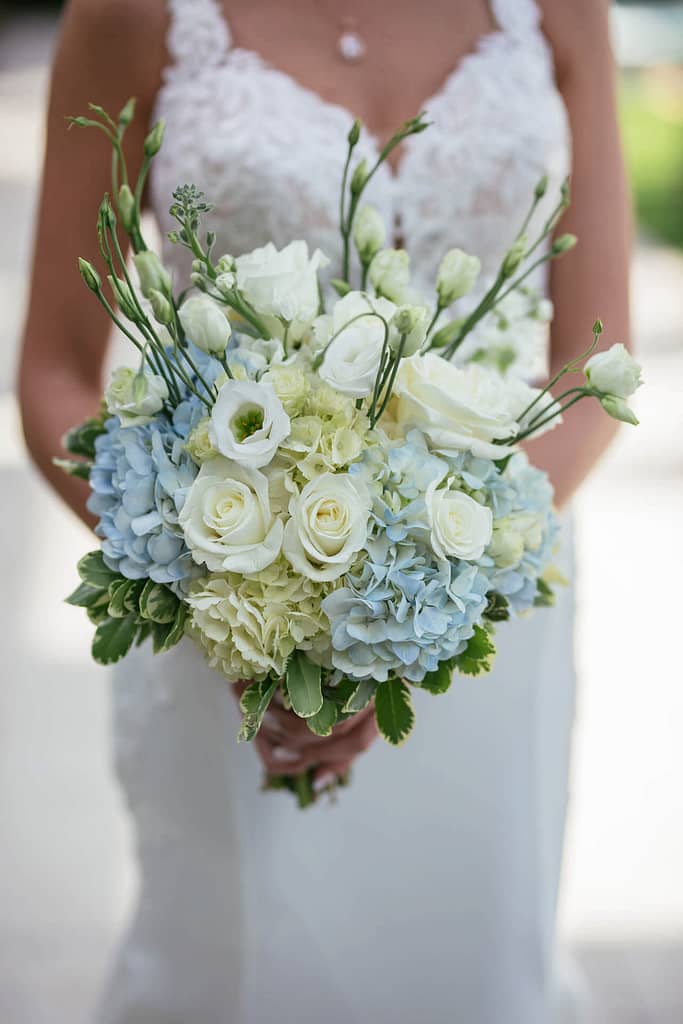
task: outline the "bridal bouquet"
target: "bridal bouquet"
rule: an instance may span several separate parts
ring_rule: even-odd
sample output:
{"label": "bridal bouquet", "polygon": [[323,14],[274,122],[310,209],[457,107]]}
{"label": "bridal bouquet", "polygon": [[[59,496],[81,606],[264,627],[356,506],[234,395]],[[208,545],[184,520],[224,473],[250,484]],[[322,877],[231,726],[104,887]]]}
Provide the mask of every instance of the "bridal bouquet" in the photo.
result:
{"label": "bridal bouquet", "polygon": [[[176,293],[171,276],[141,235],[140,201],[150,164],[162,144],[163,124],[157,124],[146,138],[141,176],[130,184],[120,142],[134,113],[131,101],[114,121],[100,107],[74,123],[99,129],[113,145],[113,195],[100,205],[97,237],[110,291],[90,261],[78,261],[87,286],[139,353],[139,366],[114,371],[98,415],[71,431],[64,441],[74,460],[59,460],[66,470],[88,480],[101,546],[79,562],[81,584],[68,600],[85,608],[95,627],[92,654],[102,665],[115,662],[148,638],[158,653],[189,635],[228,683],[244,683],[240,739],[252,740],[272,699],[276,697],[322,736],[373,701],[379,731],[392,744],[404,742],[413,724],[411,686],[443,694],[457,673],[478,674],[492,666],[495,623],[552,603],[553,553],[558,531],[549,478],[531,464],[519,444],[557,425],[564,408],[592,396],[615,418],[637,423],[626,402],[640,382],[640,371],[621,344],[591,357],[602,329],[597,321],[590,348],[539,390],[515,376],[511,346],[477,350],[469,363],[455,362],[461,344],[482,321],[489,323],[517,301],[531,318],[548,314],[523,282],[534,267],[570,249],[576,240],[567,234],[541,249],[569,201],[566,185],[537,239],[525,233],[548,184],[539,181],[528,214],[490,286],[466,317],[454,315],[453,306],[475,287],[480,268],[477,258],[454,248],[443,256],[430,299],[414,294],[407,252],[385,247],[385,228],[377,212],[360,201],[376,169],[402,139],[427,127],[422,116],[402,126],[372,167],[351,164],[361,125],[353,124],[341,188],[342,265],[326,287],[320,282],[327,256],[298,239],[279,251],[272,243],[245,254],[214,256],[215,234],[200,227],[211,206],[192,184],[177,188],[170,210],[178,226],[169,239],[192,253],[191,288]],[[313,797],[310,778],[274,780],[295,790],[304,805]],[[581,381],[553,398],[551,390],[565,374],[582,370]],[[120,232],[132,242],[134,273],[126,266]]]}

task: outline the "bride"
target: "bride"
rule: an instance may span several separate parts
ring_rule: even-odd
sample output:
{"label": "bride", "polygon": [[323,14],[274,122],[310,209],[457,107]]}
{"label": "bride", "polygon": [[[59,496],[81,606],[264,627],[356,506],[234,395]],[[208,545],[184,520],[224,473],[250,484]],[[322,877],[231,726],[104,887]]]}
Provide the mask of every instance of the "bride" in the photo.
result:
{"label": "bride", "polygon": [[[100,1011],[105,1024],[268,1024],[272,1022],[538,1024],[578,1019],[555,966],[554,919],[562,847],[573,696],[571,589],[566,588],[555,609],[500,628],[498,667],[486,679],[459,679],[446,696],[423,699],[414,736],[400,754],[374,741],[372,718],[323,741],[295,728],[284,710],[273,713],[255,749],[235,744],[239,713],[231,690],[188,643],[154,660],[145,648],[125,660],[113,683],[116,764],[136,831],[140,876],[138,904]],[[93,255],[95,212],[108,184],[108,147],[92,133],[66,133],[64,119],[94,101],[115,112],[134,93],[139,114],[127,137],[134,162],[152,116],[167,120],[166,143],[156,163],[147,201],[164,230],[171,189],[195,181],[213,202],[219,250],[237,254],[273,239],[278,246],[300,236],[338,262],[337,193],[348,130],[355,115],[367,126],[358,151],[370,159],[398,125],[424,108],[433,124],[375,177],[369,195],[410,251],[416,285],[427,288],[442,252],[455,244],[477,254],[490,273],[512,240],[537,180],[547,171],[551,196],[572,164],[573,203],[560,228],[578,234],[581,246],[534,283],[551,295],[556,312],[546,364],[554,368],[584,346],[597,313],[606,323],[608,342],[627,338],[627,208],[616,126],[606,0],[429,0],[417,5],[404,0],[261,0],[147,0],[71,0],[66,9],[53,73],[44,179],[20,383],[26,438],[38,466],[85,521],[85,486],[51,467],[62,433],[98,406],[107,332],[106,318],[83,291],[75,257]],[[613,422],[587,402],[568,428],[534,442],[533,459],[549,471],[564,506],[610,440]],[[302,814],[285,795],[258,792],[262,772],[318,765],[318,782],[353,763],[355,782],[333,806],[322,803]],[[539,373],[539,352],[528,349],[519,360],[524,373]],[[179,281],[189,274],[177,247],[167,247]],[[571,561],[568,525],[562,558]]]}

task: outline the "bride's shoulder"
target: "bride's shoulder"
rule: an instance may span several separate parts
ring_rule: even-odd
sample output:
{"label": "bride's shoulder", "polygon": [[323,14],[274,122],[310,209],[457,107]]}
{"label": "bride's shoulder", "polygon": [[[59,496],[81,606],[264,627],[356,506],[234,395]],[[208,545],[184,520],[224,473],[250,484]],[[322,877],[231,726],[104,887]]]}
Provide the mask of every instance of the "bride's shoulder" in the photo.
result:
{"label": "bride's shoulder", "polygon": [[609,12],[610,0],[572,0],[571,4],[563,0],[536,0],[541,14],[543,30],[553,48],[558,76],[560,79],[577,67],[580,62],[589,63],[594,59],[603,59],[609,52]]}

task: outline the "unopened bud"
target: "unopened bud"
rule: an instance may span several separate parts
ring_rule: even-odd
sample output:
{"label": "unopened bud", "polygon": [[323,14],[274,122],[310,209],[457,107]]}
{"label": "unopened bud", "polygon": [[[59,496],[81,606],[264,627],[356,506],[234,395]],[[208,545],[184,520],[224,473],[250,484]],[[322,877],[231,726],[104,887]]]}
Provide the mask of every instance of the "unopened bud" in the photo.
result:
{"label": "unopened bud", "polygon": [[540,200],[545,194],[547,189],[548,183],[548,176],[544,175],[539,181],[536,186],[534,193],[535,199]]}
{"label": "unopened bud", "polygon": [[624,400],[615,396],[607,393],[600,398],[600,403],[605,411],[613,418],[622,422],[628,423],[632,425],[638,425],[639,421],[631,409]]}
{"label": "unopened bud", "polygon": [[368,177],[367,162],[365,158],[363,158],[356,167],[353,173],[350,186],[352,194],[357,194],[362,191]]}
{"label": "unopened bud", "polygon": [[160,150],[164,136],[165,124],[163,120],[159,120],[153,127],[145,139],[144,144],[144,152],[146,157],[150,159],[154,157]]}
{"label": "unopened bud", "polygon": [[156,254],[150,250],[146,250],[134,255],[134,261],[139,278],[141,291],[149,299],[151,290],[155,290],[167,296],[171,294],[171,277]]}
{"label": "unopened bud", "polygon": [[425,306],[410,306],[406,305],[398,308],[391,320],[391,326],[394,330],[390,333],[390,345],[393,351],[400,351],[403,357],[407,357],[416,353],[422,346],[425,340],[429,323],[429,313]]}
{"label": "unopened bud", "polygon": [[554,256],[560,255],[572,249],[577,244],[577,238],[575,235],[567,233],[557,238],[553,243],[551,249],[551,254]]}
{"label": "unopened bud", "polygon": [[108,280],[120,309],[123,314],[130,320],[135,321],[139,319],[134,297],[127,283],[122,279],[109,275]]}
{"label": "unopened bud", "polygon": [[119,190],[117,201],[118,212],[123,226],[126,232],[130,232],[135,225],[136,219],[136,204],[134,196],[131,189],[127,184],[123,184]]}
{"label": "unopened bud", "polygon": [[118,116],[118,124],[122,127],[126,127],[133,120],[135,109],[136,101],[134,97],[131,97],[123,107]]}
{"label": "unopened bud", "polygon": [[174,230],[167,233],[167,237],[169,241],[173,244],[179,244],[181,240],[178,232]]}
{"label": "unopened bud", "polygon": [[220,257],[216,265],[216,269],[219,274],[221,274],[234,271],[235,261],[233,256],[229,254],[226,254]]}
{"label": "unopened bud", "polygon": [[89,289],[97,294],[101,289],[101,280],[95,268],[85,259],[79,257],[78,262],[79,271],[83,280]]}
{"label": "unopened bud", "polygon": [[174,307],[167,297],[155,289],[151,289],[148,296],[156,320],[160,323],[165,325],[174,321]]}
{"label": "unopened bud", "polygon": [[234,273],[230,272],[225,272],[218,275],[215,282],[218,291],[223,295],[227,297],[231,294],[234,289],[236,281]]}
{"label": "unopened bud", "polygon": [[361,127],[361,123],[357,118],[353,124],[348,134],[348,142],[351,147],[355,146],[359,140]]}
{"label": "unopened bud", "polygon": [[353,239],[363,265],[367,265],[384,244],[386,235],[384,223],[379,213],[373,206],[363,206],[358,210],[353,223]]}
{"label": "unopened bud", "polygon": [[99,212],[99,217],[104,224],[110,231],[114,231],[116,227],[116,217],[110,202],[108,196],[105,196],[100,205]]}
{"label": "unopened bud", "polygon": [[514,274],[525,257],[528,241],[527,236],[523,233],[515,242],[506,255],[503,262],[502,269],[503,276],[507,278]]}
{"label": "unopened bud", "polygon": [[439,267],[436,286],[438,297],[439,305],[444,308],[471,291],[479,275],[481,267],[481,261],[475,256],[469,255],[460,249],[455,248],[448,251],[443,258]]}

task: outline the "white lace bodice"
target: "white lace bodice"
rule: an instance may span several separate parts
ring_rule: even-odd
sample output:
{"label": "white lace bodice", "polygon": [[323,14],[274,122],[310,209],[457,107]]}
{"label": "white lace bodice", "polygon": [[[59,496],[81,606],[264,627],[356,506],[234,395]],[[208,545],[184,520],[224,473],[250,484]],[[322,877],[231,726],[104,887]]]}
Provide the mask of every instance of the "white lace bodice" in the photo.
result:
{"label": "white lace bodice", "polygon": [[[154,165],[151,184],[154,209],[164,232],[173,226],[167,212],[173,188],[185,182],[195,182],[215,205],[210,221],[218,236],[216,251],[238,254],[271,240],[279,247],[298,237],[323,250],[331,259],[331,277],[340,272],[341,247],[338,229],[339,187],[352,113],[327,101],[251,51],[235,46],[218,0],[169,0],[171,19],[168,46],[172,61],[158,97],[156,113],[167,123],[166,142]],[[384,164],[366,192],[391,225],[399,221],[418,290],[429,291],[442,253],[454,245],[477,254],[483,265],[482,284],[493,273],[516,234],[539,177],[549,174],[549,190],[536,215],[539,223],[547,212],[569,167],[569,134],[565,107],[554,81],[552,57],[534,0],[490,0],[496,27],[450,73],[438,92],[422,104],[433,124],[426,132],[406,140],[396,173]],[[187,250],[166,244],[165,257],[182,278],[187,275]],[[379,142],[365,131],[356,150],[356,157],[376,158]],[[543,289],[543,274],[534,283]]]}

